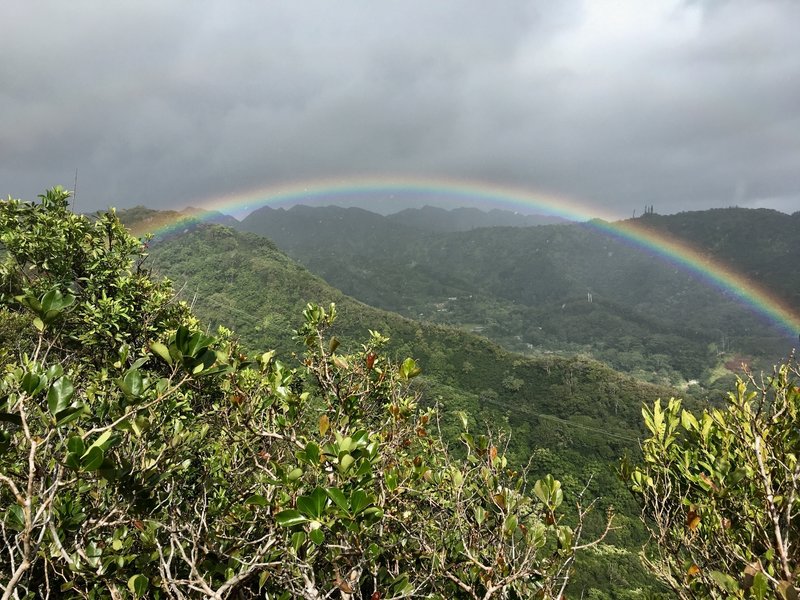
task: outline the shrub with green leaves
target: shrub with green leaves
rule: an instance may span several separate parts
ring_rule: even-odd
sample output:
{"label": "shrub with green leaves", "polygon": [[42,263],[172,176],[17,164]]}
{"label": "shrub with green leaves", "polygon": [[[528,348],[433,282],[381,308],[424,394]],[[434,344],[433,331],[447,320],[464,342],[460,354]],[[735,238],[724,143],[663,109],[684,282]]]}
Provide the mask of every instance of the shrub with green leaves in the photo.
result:
{"label": "shrub with green leaves", "polygon": [[422,408],[409,383],[421,370],[411,357],[394,365],[383,352],[387,339],[374,331],[358,351],[343,352],[328,331],[336,311],[309,304],[297,337],[306,349],[303,360],[292,368],[270,351],[247,354],[224,327],[213,334],[202,330],[185,305],[175,302],[168,282],[154,281],[143,267],[144,246],[125,232],[112,212],[91,219],[70,213],[67,193],[55,188],[33,203],[10,200],[0,203],[0,241],[4,258],[0,270],[0,331],[17,331],[18,344],[3,349],[0,394],[0,592],[2,598],[64,597],[87,598],[398,598],[507,598],[558,597],[567,583],[575,552],[580,549],[583,516],[571,527],[562,522],[562,485],[550,476],[535,483],[509,466],[499,441],[464,429],[465,460],[453,459],[439,433],[437,411]]}
{"label": "shrub with green leaves", "polygon": [[758,379],[749,373],[737,382],[735,391],[729,393],[727,407],[706,409],[699,417],[681,408],[681,400],[671,399],[665,407],[657,401],[651,409],[643,409],[645,423],[652,436],[643,443],[643,463],[636,466],[623,462],[623,474],[644,505],[643,517],[652,534],[652,545],[644,551],[651,570],[682,598],[770,598],[797,599],[800,586],[800,554],[797,547],[800,534],[800,426],[800,370],[793,359],[777,367],[770,376]]}

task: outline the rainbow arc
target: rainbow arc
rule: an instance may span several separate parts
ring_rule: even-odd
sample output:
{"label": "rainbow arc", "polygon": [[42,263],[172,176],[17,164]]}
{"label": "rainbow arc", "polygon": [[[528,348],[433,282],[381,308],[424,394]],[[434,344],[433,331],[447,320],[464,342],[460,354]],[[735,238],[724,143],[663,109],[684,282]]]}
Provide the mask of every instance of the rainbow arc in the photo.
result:
{"label": "rainbow arc", "polygon": [[[459,201],[485,209],[497,208],[558,216],[573,221],[585,222],[589,226],[626,241],[692,274],[702,281],[733,297],[792,337],[800,333],[800,311],[733,269],[690,246],[643,227],[637,220],[621,220],[590,205],[565,197],[518,188],[460,179],[385,176],[312,180],[261,187],[238,193],[205,198],[194,203],[196,207],[240,216],[263,206],[282,207],[297,204],[320,205],[333,204],[342,199],[365,198],[377,195],[414,194],[416,198],[430,198],[432,204],[443,197],[455,207]],[[177,218],[157,227],[152,233],[162,235],[181,230],[190,222],[208,218],[202,215]]]}

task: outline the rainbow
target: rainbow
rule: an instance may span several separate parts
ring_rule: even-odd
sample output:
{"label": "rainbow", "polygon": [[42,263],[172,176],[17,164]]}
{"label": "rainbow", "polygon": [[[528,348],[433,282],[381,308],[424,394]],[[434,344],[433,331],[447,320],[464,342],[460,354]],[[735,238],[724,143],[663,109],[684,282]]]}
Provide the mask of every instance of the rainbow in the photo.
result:
{"label": "rainbow", "polygon": [[[618,220],[620,216],[606,213],[592,205],[575,201],[565,196],[534,192],[526,189],[464,179],[382,176],[339,179],[321,179],[267,186],[227,195],[220,195],[197,200],[195,205],[204,210],[213,210],[240,217],[262,206],[284,207],[296,204],[334,204],[337,200],[368,199],[378,194],[403,196],[412,194],[416,200],[430,198],[430,203],[441,205],[442,201],[454,207],[467,204],[485,209],[498,208],[557,216],[573,221],[580,221],[640,248],[692,274],[702,281],[737,299],[793,338],[800,332],[800,313],[784,301],[722,263],[707,256],[691,246],[647,229],[636,219]],[[158,236],[182,230],[187,224],[209,218],[205,213],[178,217],[154,229],[153,233]]]}

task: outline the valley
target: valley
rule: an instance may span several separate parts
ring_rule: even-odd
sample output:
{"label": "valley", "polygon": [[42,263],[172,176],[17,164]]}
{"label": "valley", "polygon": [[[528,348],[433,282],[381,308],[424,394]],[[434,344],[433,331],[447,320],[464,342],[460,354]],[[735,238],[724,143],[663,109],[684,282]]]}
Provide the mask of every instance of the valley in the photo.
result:
{"label": "valley", "polygon": [[[719,367],[738,355],[757,368],[764,368],[788,353],[796,339],[771,325],[742,302],[686,270],[588,222],[527,227],[483,227],[455,232],[456,223],[431,220],[426,229],[396,223],[393,219],[355,208],[297,206],[287,210],[261,209],[246,217],[238,227],[270,237],[281,249],[333,285],[365,303],[420,320],[453,325],[486,336],[509,349],[526,354],[586,354],[645,380],[678,386],[699,385],[701,389],[725,389],[731,378],[719,379]],[[789,306],[798,306],[800,283],[793,265],[800,261],[800,212],[790,217],[774,211],[720,210],[665,216],[650,214],[635,221],[637,227],[684,242],[767,288]],[[437,222],[439,231],[429,230]]]}

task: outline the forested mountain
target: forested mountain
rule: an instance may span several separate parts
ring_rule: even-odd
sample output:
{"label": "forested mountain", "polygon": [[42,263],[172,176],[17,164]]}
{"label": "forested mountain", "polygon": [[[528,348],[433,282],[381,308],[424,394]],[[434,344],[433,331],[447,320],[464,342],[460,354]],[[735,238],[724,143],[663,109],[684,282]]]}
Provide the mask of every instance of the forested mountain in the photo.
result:
{"label": "forested mountain", "polygon": [[[53,187],[36,202],[0,201],[0,365],[4,371],[0,397],[0,585],[3,598],[323,598],[423,597],[428,598],[561,597],[568,583],[601,598],[614,585],[618,596],[634,598],[648,586],[633,549],[643,536],[633,525],[634,504],[613,475],[611,454],[636,446],[634,418],[638,403],[662,391],[585,360],[532,360],[513,356],[483,339],[438,326],[424,326],[353,302],[312,276],[262,238],[213,224],[187,228],[147,245],[129,235],[113,212],[88,217],[70,212],[68,192]],[[288,327],[276,336],[257,327],[279,313],[290,323],[294,301],[315,295],[337,300],[346,312],[305,302],[295,333],[298,356],[269,349],[293,336]],[[618,518],[587,510],[599,496],[598,509],[614,501]],[[159,275],[173,268],[180,291]],[[243,335],[254,347],[226,327],[237,318]],[[428,360],[427,377],[411,355]],[[534,476],[555,467],[560,478]],[[581,557],[576,578],[570,580],[575,556]],[[342,317],[338,339],[330,328]],[[499,389],[473,392],[489,384]]]}
{"label": "forested mountain", "polygon": [[[0,303],[0,361],[5,371],[0,408],[2,535],[0,579],[5,595],[51,595],[51,580],[79,596],[118,597],[125,586],[135,598],[160,589],[177,596],[252,597],[265,591],[318,599],[320,588],[335,593],[347,582],[351,598],[416,593],[425,597],[487,597],[513,590],[516,597],[561,597],[573,556],[578,560],[568,593],[596,598],[651,596],[662,591],[644,572],[643,564],[676,592],[711,590],[794,597],[795,563],[783,541],[796,526],[790,512],[776,508],[785,489],[795,504],[797,429],[789,418],[798,411],[797,364],[789,360],[768,377],[739,384],[727,401],[694,417],[697,399],[658,401],[674,393],[580,356],[522,356],[458,328],[404,318],[349,298],[300,266],[264,237],[194,220],[166,228],[165,217],[140,208],[121,216],[160,224],[164,233],[147,245],[129,236],[113,212],[90,218],[70,213],[67,192],[54,187],[35,204],[10,199],[0,205],[3,252]],[[636,503],[625,487],[640,497],[659,546],[650,545],[642,564],[637,550],[646,540]],[[759,529],[757,545],[747,534]],[[747,523],[738,518],[746,505]]]}
{"label": "forested mountain", "polygon": [[[242,221],[241,228],[268,236],[282,249],[339,289],[367,303],[419,319],[458,325],[485,335],[516,351],[538,353],[556,350],[588,353],[621,369],[655,381],[701,380],[708,386],[721,373],[716,367],[722,362],[766,364],[787,354],[795,340],[769,327],[741,303],[702,282],[696,277],[589,222],[521,228],[485,228],[461,232],[431,232],[411,227],[399,227],[392,219],[357,209],[295,207],[289,210],[260,209]],[[770,210],[725,209],[665,216],[650,214],[635,221],[637,225],[670,235],[741,271],[796,307],[799,285],[796,265],[800,259],[800,213],[790,216]]]}
{"label": "forested mountain", "polygon": [[677,239],[686,241],[713,257],[721,260],[750,280],[761,283],[766,288],[783,299],[788,306],[800,307],[800,271],[797,267],[800,262],[800,211],[789,215],[770,209],[748,209],[734,208],[687,212],[670,215],[649,214],[637,221],[639,225]]}
{"label": "forested mountain", "polygon": [[[390,337],[389,351],[396,356],[413,356],[424,370],[417,384],[427,402],[441,404],[444,435],[454,437],[457,427],[456,411],[465,411],[476,424],[488,424],[492,430],[509,432],[508,453],[519,466],[533,457],[532,467],[535,473],[557,470],[568,493],[577,494],[588,481],[588,495],[599,498],[600,508],[615,506],[619,528],[609,540],[618,548],[584,557],[580,586],[603,588],[608,585],[606,573],[613,572],[618,585],[634,587],[647,585],[634,551],[643,540],[635,506],[614,471],[619,455],[638,452],[641,403],[675,393],[668,388],[652,386],[616,372],[596,361],[575,357],[526,357],[508,352],[484,338],[450,327],[415,321],[371,307],[346,296],[287,257],[265,238],[211,225],[152,245],[149,265],[158,273],[171,277],[183,297],[207,323],[228,325],[250,347],[276,347],[285,358],[298,349],[289,332],[300,326],[300,313],[310,298],[321,303],[335,302],[340,317],[335,333],[345,347],[365,338],[370,328]],[[592,521],[589,529],[595,531],[601,521]]]}
{"label": "forested mountain", "polygon": [[[522,356],[508,352],[481,337],[423,319],[408,319],[364,305],[336,290],[295,263],[266,238],[217,226],[199,226],[153,244],[149,266],[175,280],[183,298],[209,323],[232,326],[247,345],[276,347],[287,357],[297,345],[286,333],[299,326],[299,315],[309,298],[339,306],[340,322],[336,335],[347,345],[362,340],[368,327],[389,336],[395,356],[413,355],[425,369],[418,386],[427,402],[441,403],[445,437],[456,434],[455,411],[463,410],[475,420],[511,433],[508,455],[520,464],[533,454],[533,472],[558,471],[567,491],[575,494],[590,480],[589,493],[600,498],[601,506],[615,505],[621,527],[610,540],[614,545],[583,558],[576,583],[581,589],[649,586],[632,551],[643,539],[635,507],[613,472],[618,456],[638,452],[639,407],[657,397],[666,398],[676,392],[650,387],[586,358],[551,354]],[[546,325],[573,326],[577,334],[593,323],[599,333],[601,354],[614,356],[615,348],[604,348],[615,328],[640,355],[629,359],[635,370],[644,358],[699,372],[696,361],[708,360],[707,331],[698,324],[728,319],[731,329],[744,322],[752,327],[754,348],[759,334],[766,342],[774,341],[740,307],[676,269],[670,268],[585,224],[516,228],[492,228],[438,235],[387,222],[384,217],[358,209],[300,207],[287,211],[262,210],[260,215],[274,228],[272,234],[296,253],[305,252],[334,271],[350,259],[350,275],[371,294],[399,294],[433,306],[439,319],[477,323],[476,314],[493,319],[487,329],[503,327],[503,319],[525,319],[536,313],[521,300],[529,296],[551,311],[541,326],[546,336]],[[679,318],[689,305],[696,311],[690,321]],[[739,333],[724,340],[729,345],[744,339]],[[592,284],[592,303],[586,300],[586,281]],[[636,306],[616,287],[638,298]],[[479,293],[466,293],[480,281]],[[564,289],[575,297],[563,302]],[[784,231],[790,247],[793,232]],[[646,223],[658,226],[653,214]]]}
{"label": "forested mountain", "polygon": [[483,227],[498,227],[503,226],[526,227],[567,222],[563,218],[538,214],[523,214],[507,210],[493,209],[485,211],[472,207],[462,207],[449,210],[430,206],[425,206],[420,208],[409,208],[387,216],[390,222],[413,227],[424,231],[441,232],[466,231]]}
{"label": "forested mountain", "polygon": [[[182,297],[211,325],[222,324],[233,329],[248,347],[274,347],[286,357],[297,347],[291,333],[299,324],[301,312],[310,298],[324,305],[335,301],[339,315],[336,335],[345,343],[356,343],[372,328],[391,338],[390,348],[397,356],[408,355],[418,358],[432,382],[463,391],[490,410],[497,408],[512,411],[509,415],[528,414],[550,415],[602,429],[596,436],[582,434],[573,440],[577,447],[591,446],[590,454],[614,457],[625,444],[605,432],[633,438],[639,430],[639,409],[642,399],[670,393],[670,389],[646,384],[616,372],[595,361],[579,357],[526,357],[506,351],[483,337],[450,327],[410,319],[366,305],[343,294],[286,256],[266,238],[217,226],[201,226],[196,230],[152,245],[148,264],[155,272],[173,279]],[[546,420],[535,437],[542,440],[554,436],[562,441],[553,445],[570,446],[568,426],[556,427]],[[528,442],[516,440],[524,448]]]}

